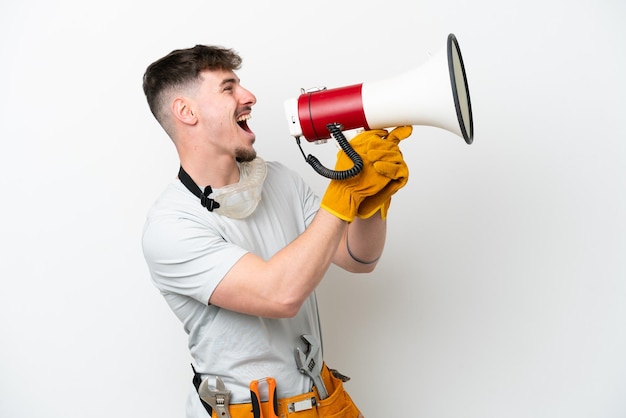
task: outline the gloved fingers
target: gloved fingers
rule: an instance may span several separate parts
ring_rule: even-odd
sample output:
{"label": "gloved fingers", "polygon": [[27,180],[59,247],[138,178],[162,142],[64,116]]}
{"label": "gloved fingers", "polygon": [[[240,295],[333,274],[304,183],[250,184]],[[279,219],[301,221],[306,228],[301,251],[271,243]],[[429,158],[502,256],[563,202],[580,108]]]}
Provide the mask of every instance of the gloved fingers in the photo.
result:
{"label": "gloved fingers", "polygon": [[370,141],[367,151],[368,153],[374,150],[385,150],[389,151],[400,152],[400,149],[398,141],[395,137],[388,137],[389,139],[385,139],[381,138],[380,140],[374,140]]}
{"label": "gloved fingers", "polygon": [[370,150],[362,157],[368,161],[372,162],[381,161],[403,161],[403,155],[396,145],[395,149],[383,149],[385,148],[378,149],[374,149]]}
{"label": "gloved fingers", "polygon": [[373,164],[374,169],[380,174],[390,179],[395,180],[403,178],[408,176],[408,167],[404,161],[375,161]]}
{"label": "gloved fingers", "polygon": [[[405,175],[408,171],[407,167],[402,154],[396,146],[395,150],[378,149],[372,150],[362,156],[364,164],[363,171],[372,171],[389,179],[396,179]],[[344,155],[337,160],[335,167],[335,171],[341,171],[348,170],[354,167],[354,162]]]}
{"label": "gloved fingers", "polygon": [[397,178],[399,167],[406,166],[403,156],[396,144],[393,149],[375,149],[368,152],[366,156],[367,160],[371,162],[375,170],[380,174],[385,175],[391,178]]}
{"label": "gloved fingers", "polygon": [[335,168],[333,168],[337,171],[340,171],[347,170],[353,167],[355,163],[354,163],[342,150],[340,155],[339,155],[335,164]]}
{"label": "gloved fingers", "polygon": [[[362,132],[355,136],[349,143],[353,150],[361,156],[367,155],[368,150],[373,146],[381,147],[380,143],[385,142],[382,138],[388,135],[388,131],[381,129],[376,130],[371,130]],[[337,154],[336,163],[336,170],[350,169],[354,164],[344,150],[339,150]]]}
{"label": "gloved fingers", "polygon": [[402,140],[408,138],[412,133],[413,126],[409,125],[397,127],[390,132],[386,139],[393,142],[397,144]]}
{"label": "gloved fingers", "polygon": [[354,149],[357,153],[362,154],[367,152],[373,142],[379,142],[383,140],[389,134],[387,130],[379,129],[375,130],[364,131],[356,135],[353,139],[349,141],[350,146]]}

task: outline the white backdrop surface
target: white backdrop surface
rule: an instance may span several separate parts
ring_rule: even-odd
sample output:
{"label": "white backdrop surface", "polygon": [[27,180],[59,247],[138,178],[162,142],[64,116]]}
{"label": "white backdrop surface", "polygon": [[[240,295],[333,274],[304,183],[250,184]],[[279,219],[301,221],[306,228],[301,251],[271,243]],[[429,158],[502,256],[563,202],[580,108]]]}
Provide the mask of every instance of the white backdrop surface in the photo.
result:
{"label": "white backdrop surface", "polygon": [[[206,1],[27,1],[0,4],[1,149],[0,160],[2,269],[0,299],[0,417],[13,418],[182,417],[190,376],[185,334],[150,281],[141,253],[140,236],[146,210],[179,168],[174,148],[149,113],[141,88],[141,75],[149,63],[174,49],[206,42],[235,48],[243,55],[242,83],[258,97],[250,125],[257,135],[257,151],[267,160],[279,160],[299,171],[321,194],[327,182],[305,164],[284,122],[283,101],[314,85],[332,87],[383,79],[419,66],[442,47],[451,31],[459,40],[467,69],[475,121],[475,142],[470,146],[446,131],[420,126],[402,146],[411,171],[409,184],[395,197],[389,216],[389,232],[385,255],[375,273],[356,277],[333,268],[319,289],[327,361],[353,378],[346,386],[367,417],[482,418],[621,418],[626,416],[626,136],[623,120],[626,109],[625,3],[619,0],[435,1],[273,1],[212,2]],[[337,150],[331,145],[304,145],[326,163]]]}

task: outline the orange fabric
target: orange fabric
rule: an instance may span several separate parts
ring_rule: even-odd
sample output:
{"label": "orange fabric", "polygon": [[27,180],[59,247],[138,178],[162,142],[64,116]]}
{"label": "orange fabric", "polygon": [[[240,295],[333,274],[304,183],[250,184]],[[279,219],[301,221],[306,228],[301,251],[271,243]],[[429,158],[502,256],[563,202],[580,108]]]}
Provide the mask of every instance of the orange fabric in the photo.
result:
{"label": "orange fabric", "polygon": [[[321,200],[321,207],[332,214],[348,222],[352,222],[359,212],[361,203],[368,198],[375,197],[365,207],[361,217],[368,217],[372,215],[384,204],[386,200],[398,187],[383,193],[382,197],[378,194],[393,180],[409,174],[397,171],[406,167],[398,146],[399,137],[406,134],[406,130],[400,130],[389,140],[384,139],[390,134],[384,129],[362,131],[349,142],[354,151],[360,155],[363,161],[362,170],[355,176],[347,179],[331,180]],[[340,150],[337,155],[335,170],[340,171],[352,168],[354,164],[350,158],[344,151]]]}
{"label": "orange fabric", "polygon": [[357,418],[361,415],[359,410],[343,387],[343,382],[331,373],[325,364],[322,371],[322,377],[327,390],[330,396],[323,400],[318,400],[317,410],[320,418]]}
{"label": "orange fabric", "polygon": [[[386,146],[384,150],[372,150],[368,153],[367,157],[373,161],[375,170],[381,175],[386,176],[389,180],[386,186],[374,195],[366,197],[360,205],[357,212],[357,216],[361,218],[368,218],[372,216],[380,209],[382,219],[386,219],[392,196],[400,189],[405,186],[408,180],[409,170],[398,145],[403,140],[410,136],[412,132],[412,126],[402,126],[393,129],[385,139]],[[388,155],[386,159],[381,156]]]}
{"label": "orange fabric", "polygon": [[[322,377],[330,397],[320,401],[315,388],[311,392],[288,398],[278,399],[278,418],[357,418],[361,416],[360,412],[348,394],[343,387],[343,382],[337,378],[333,376],[325,364],[322,371]],[[231,418],[251,418],[253,417],[251,404],[230,404],[229,409]],[[316,397],[316,405],[310,409],[297,412],[289,412],[289,405],[295,402],[302,401],[313,397]],[[272,418],[272,406],[267,402],[261,402],[261,408],[264,418]],[[212,418],[224,418],[217,416],[216,411],[213,411]],[[277,382],[278,387],[281,382]]]}

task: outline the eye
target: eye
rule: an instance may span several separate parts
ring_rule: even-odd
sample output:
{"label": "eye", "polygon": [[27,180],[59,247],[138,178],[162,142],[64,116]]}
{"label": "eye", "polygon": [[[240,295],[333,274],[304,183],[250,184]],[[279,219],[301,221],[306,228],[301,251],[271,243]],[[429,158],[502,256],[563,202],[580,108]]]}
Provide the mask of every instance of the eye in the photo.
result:
{"label": "eye", "polygon": [[229,83],[225,83],[223,86],[223,91],[229,93],[233,92],[235,90],[235,86],[234,83],[230,82]]}

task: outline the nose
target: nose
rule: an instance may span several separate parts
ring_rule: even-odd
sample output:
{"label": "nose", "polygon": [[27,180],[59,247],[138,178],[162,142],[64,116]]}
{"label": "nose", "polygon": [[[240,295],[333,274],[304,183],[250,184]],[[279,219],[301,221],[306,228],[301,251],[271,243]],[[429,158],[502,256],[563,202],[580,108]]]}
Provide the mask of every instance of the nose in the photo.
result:
{"label": "nose", "polygon": [[255,104],[257,100],[254,94],[252,93],[248,90],[242,87],[241,90],[241,94],[242,92],[240,99],[243,103],[243,104],[247,106],[251,106]]}

